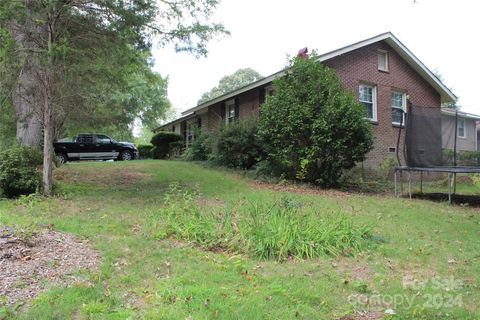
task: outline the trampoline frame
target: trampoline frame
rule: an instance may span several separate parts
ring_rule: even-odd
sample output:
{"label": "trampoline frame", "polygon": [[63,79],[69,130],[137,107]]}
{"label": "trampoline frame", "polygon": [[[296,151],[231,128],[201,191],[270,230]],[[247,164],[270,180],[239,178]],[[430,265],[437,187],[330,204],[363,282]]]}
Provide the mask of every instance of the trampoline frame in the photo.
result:
{"label": "trampoline frame", "polygon": [[[400,172],[400,177],[403,178],[403,173],[405,170],[408,174],[408,190],[409,198],[412,199],[412,172],[420,172],[420,193],[423,193],[423,172],[434,172],[447,173],[448,177],[447,179],[448,183],[448,201],[451,205],[452,201],[452,194],[454,195],[456,192],[456,173],[480,173],[480,167],[419,167],[397,166],[394,170],[394,193],[396,197],[398,194],[398,180],[397,176]],[[403,195],[403,179],[400,179],[400,191]],[[453,177],[453,194],[452,191],[452,175]]]}

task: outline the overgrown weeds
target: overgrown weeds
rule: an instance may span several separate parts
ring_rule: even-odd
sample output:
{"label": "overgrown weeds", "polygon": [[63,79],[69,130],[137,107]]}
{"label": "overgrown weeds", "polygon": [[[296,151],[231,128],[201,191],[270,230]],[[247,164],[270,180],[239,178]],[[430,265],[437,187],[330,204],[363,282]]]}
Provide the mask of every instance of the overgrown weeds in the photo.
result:
{"label": "overgrown weeds", "polygon": [[177,183],[170,185],[170,190],[165,197],[165,205],[152,215],[152,233],[159,238],[174,238],[192,242],[208,250],[225,251],[248,254],[263,259],[275,259],[281,261],[294,258],[302,259],[311,258],[327,255],[335,256],[342,255],[354,255],[359,252],[367,249],[372,242],[372,231],[369,226],[355,225],[351,218],[340,212],[328,212],[322,213],[302,204],[297,200],[283,196],[272,203],[261,204],[247,200],[240,205],[234,207],[218,209],[199,206],[196,202],[197,193],[182,189]]}

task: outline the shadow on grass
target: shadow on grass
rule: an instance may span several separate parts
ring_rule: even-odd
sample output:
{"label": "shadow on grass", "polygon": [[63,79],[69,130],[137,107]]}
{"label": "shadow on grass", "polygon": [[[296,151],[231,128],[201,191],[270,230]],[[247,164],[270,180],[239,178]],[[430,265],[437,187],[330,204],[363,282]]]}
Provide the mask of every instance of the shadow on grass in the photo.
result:
{"label": "shadow on grass", "polygon": [[[459,205],[473,207],[480,207],[480,195],[468,195],[452,194],[452,203]],[[437,202],[448,202],[448,193],[412,193],[412,198],[418,199],[429,200]]]}

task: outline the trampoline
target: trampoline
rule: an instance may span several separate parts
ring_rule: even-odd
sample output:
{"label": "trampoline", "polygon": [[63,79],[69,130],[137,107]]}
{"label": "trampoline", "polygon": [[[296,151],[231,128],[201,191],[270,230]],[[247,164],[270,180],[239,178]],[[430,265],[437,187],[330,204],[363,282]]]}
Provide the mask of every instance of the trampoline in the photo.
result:
{"label": "trampoline", "polygon": [[[462,159],[462,155],[457,149],[457,137],[458,111],[455,111],[454,128],[448,138],[453,141],[453,150],[447,149],[442,149],[442,127],[441,112],[440,108],[414,106],[409,101],[407,113],[404,111],[405,129],[402,122],[399,126],[396,153],[398,165],[394,169],[394,190],[396,197],[399,193],[398,184],[398,175],[400,175],[400,193],[403,194],[403,173],[407,172],[408,192],[409,198],[412,199],[412,183],[413,177],[412,173],[418,172],[420,176],[420,193],[423,194],[423,174],[427,172],[447,173],[448,195],[448,202],[452,204],[452,195],[456,195],[456,174],[480,173],[480,168],[478,154],[476,159]],[[399,149],[401,143],[403,130],[405,130],[405,136],[403,140],[403,157],[406,164],[402,165]],[[443,132],[444,137],[446,132]]]}

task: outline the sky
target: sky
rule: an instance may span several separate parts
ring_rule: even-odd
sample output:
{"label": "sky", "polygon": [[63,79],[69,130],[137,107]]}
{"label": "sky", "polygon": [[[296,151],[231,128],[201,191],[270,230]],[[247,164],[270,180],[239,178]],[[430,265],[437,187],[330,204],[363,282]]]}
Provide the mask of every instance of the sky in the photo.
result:
{"label": "sky", "polygon": [[251,67],[265,77],[282,69],[286,64],[288,55],[293,56],[303,47],[316,50],[320,54],[390,31],[431,70],[441,75],[445,83],[458,98],[458,103],[463,111],[480,114],[480,0],[330,0],[223,0],[211,18],[211,22],[221,22],[231,32],[230,36],[213,40],[208,46],[209,52],[208,57],[197,59],[185,53],[176,53],[170,46],[152,51],[155,61],[154,70],[169,78],[168,97],[178,114],[182,111],[194,107],[202,94],[217,85],[221,78],[241,68]]}

